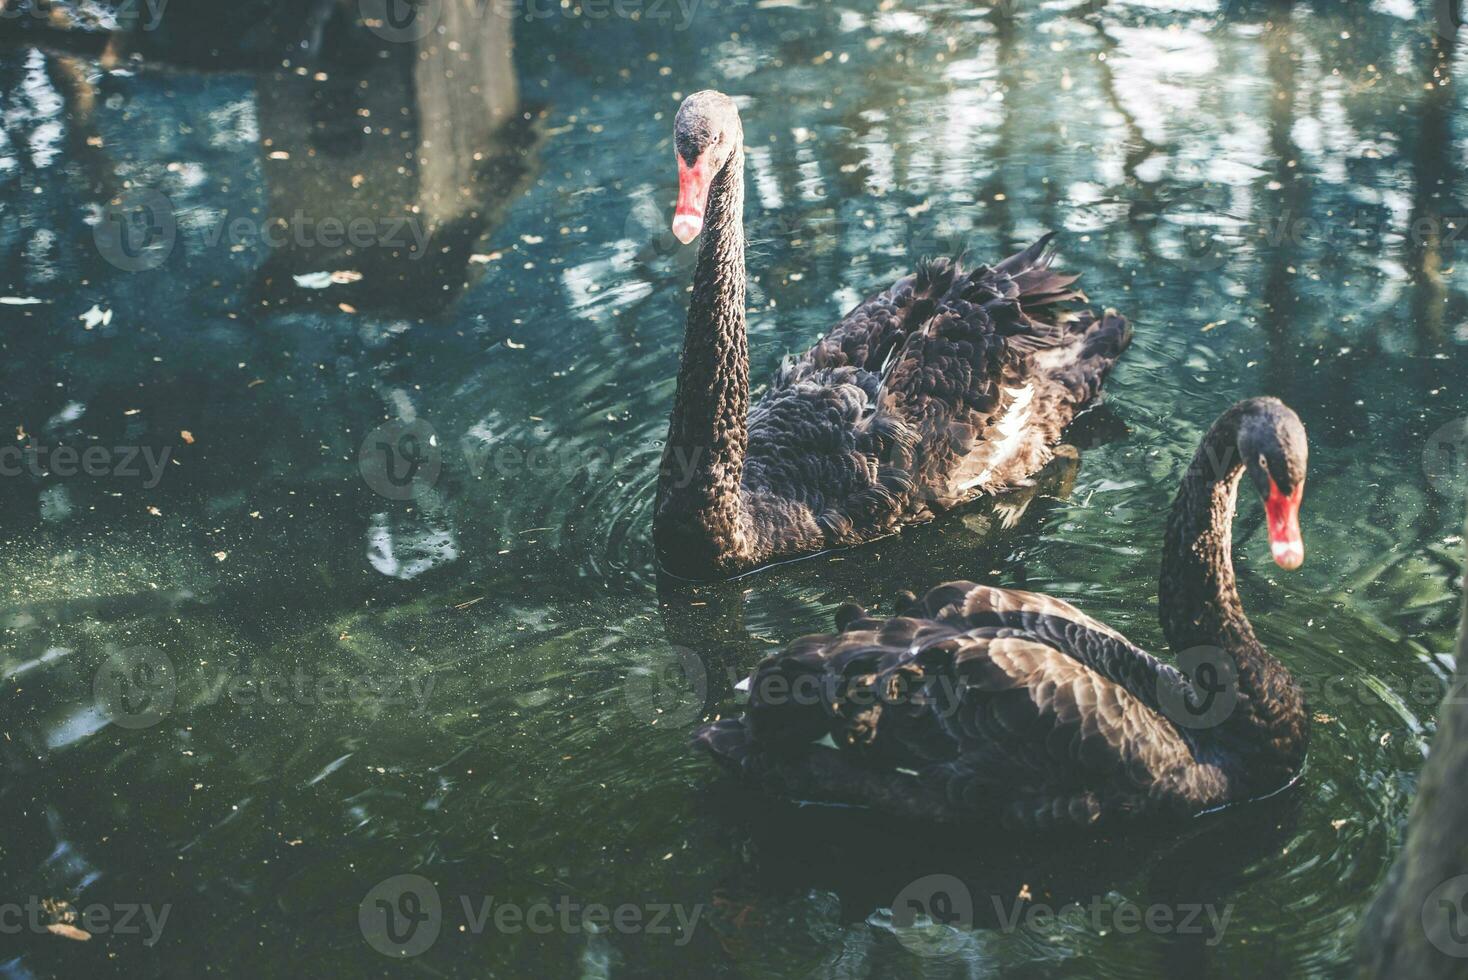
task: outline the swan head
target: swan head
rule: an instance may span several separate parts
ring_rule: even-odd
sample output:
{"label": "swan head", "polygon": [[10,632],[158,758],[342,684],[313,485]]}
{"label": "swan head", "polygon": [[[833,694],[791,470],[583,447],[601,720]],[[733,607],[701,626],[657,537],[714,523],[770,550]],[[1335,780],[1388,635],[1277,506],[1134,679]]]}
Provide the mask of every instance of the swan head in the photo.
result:
{"label": "swan head", "polygon": [[1295,412],[1277,399],[1255,399],[1250,402],[1239,426],[1238,445],[1245,470],[1265,505],[1272,556],[1280,567],[1290,570],[1298,568],[1304,561],[1304,548],[1300,530],[1298,513],[1305,486],[1308,452],[1305,429]]}
{"label": "swan head", "polygon": [[729,96],[713,90],[703,90],[689,95],[683,102],[676,116],[674,140],[679,176],[679,189],[672,230],[682,244],[690,244],[701,232],[710,189],[714,177],[728,162],[742,143],[742,126],[737,106]]}

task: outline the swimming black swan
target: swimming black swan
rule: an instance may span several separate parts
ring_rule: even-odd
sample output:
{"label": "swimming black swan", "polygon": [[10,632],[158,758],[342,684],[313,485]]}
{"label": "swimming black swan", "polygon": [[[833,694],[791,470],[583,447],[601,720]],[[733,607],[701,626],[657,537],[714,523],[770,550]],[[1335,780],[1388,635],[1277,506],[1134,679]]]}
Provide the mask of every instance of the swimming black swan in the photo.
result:
{"label": "swimming black swan", "polygon": [[1051,447],[1079,409],[1095,398],[1109,369],[1130,341],[1130,329],[1122,316],[1068,311],[1058,305],[1084,296],[1070,286],[1077,277],[1050,271],[1049,236],[997,265],[965,271],[955,262],[934,260],[856,307],[804,356],[787,360],[752,411],[749,405],[743,218],[744,157],[740,116],[732,98],[705,90],[685,99],[674,122],[680,187],[672,231],[685,245],[704,232],[695,272],[675,401],[660,469],[653,535],[663,569],[688,578],[715,578],[750,569],[773,559],[871,540],[984,492],[994,492],[1022,481],[1050,459]]}
{"label": "swimming black swan", "polygon": [[1259,398],[1233,405],[1211,427],[1182,481],[1167,522],[1159,592],[1160,621],[1169,644],[1197,668],[1192,678],[1138,648],[1116,632],[1056,598],[957,581],[899,601],[896,618],[882,620],[851,604],[837,612],[837,634],[808,636],[761,662],[750,681],[750,704],[744,717],[704,725],[695,739],[721,760],[780,795],[868,805],[906,816],[946,821],[989,817],[1017,827],[1087,826],[1149,816],[1184,815],[1269,794],[1293,782],[1309,741],[1303,694],[1288,670],[1261,647],[1241,606],[1231,560],[1231,529],[1239,481],[1246,472],[1264,500],[1273,558],[1288,570],[1304,561],[1297,515],[1306,477],[1307,439],[1297,415],[1277,399]]}

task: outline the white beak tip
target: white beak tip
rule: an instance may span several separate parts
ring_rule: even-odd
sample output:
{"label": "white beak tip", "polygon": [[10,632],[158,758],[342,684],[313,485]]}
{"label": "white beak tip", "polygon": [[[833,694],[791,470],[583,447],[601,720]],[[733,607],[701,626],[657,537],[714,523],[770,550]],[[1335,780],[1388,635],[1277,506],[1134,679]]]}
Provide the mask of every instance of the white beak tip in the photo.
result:
{"label": "white beak tip", "polygon": [[1271,552],[1276,563],[1282,568],[1289,570],[1297,569],[1303,564],[1304,558],[1303,544],[1298,541],[1276,541],[1271,543]]}
{"label": "white beak tip", "polygon": [[689,214],[675,214],[671,228],[675,237],[684,245],[690,244],[701,232],[702,224],[702,217]]}

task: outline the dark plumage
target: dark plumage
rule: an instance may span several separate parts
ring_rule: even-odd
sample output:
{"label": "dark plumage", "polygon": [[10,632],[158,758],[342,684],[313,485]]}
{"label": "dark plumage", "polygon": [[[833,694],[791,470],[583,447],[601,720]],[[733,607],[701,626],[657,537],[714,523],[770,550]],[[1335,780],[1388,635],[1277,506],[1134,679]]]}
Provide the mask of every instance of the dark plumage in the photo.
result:
{"label": "dark plumage", "polygon": [[717,92],[690,95],[678,115],[674,134],[682,182],[675,231],[703,233],[674,408],[660,476],[653,532],[665,568],[692,578],[731,574],[786,556],[869,541],[984,493],[993,493],[1023,481],[1048,461],[1064,427],[1098,394],[1105,376],[1131,338],[1123,317],[1066,310],[1068,302],[1084,298],[1069,276],[1051,269],[1050,235],[997,265],[965,269],[956,261],[934,260],[851,310],[814,348],[784,364],[759,402],[749,408],[747,344],[744,317],[743,165],[742,130],[732,101]]}
{"label": "dark plumage", "polygon": [[984,818],[1032,828],[1188,814],[1270,793],[1290,783],[1303,761],[1309,721],[1301,692],[1287,670],[1258,644],[1238,599],[1230,553],[1235,498],[1246,465],[1291,480],[1282,493],[1304,486],[1305,434],[1293,412],[1275,399],[1255,399],[1230,408],[1212,427],[1180,487],[1169,520],[1160,592],[1161,622],[1175,651],[1191,650],[1206,667],[1190,677],[1138,648],[1113,630],[1055,598],[961,581],[938,586],[921,598],[901,597],[894,618],[872,617],[856,605],[843,606],[836,615],[838,633],[804,637],[762,663],[751,678],[749,708],[743,717],[705,725],[695,737],[713,755],[771,791],[785,796],[866,804],[901,815],[947,821]]}

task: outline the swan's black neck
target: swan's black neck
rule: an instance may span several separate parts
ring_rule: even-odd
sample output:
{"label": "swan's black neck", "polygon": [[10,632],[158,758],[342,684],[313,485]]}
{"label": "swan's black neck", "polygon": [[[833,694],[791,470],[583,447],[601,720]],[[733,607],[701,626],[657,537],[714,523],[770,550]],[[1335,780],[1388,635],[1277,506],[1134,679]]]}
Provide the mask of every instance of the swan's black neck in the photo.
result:
{"label": "swan's black neck", "polygon": [[1238,489],[1244,470],[1238,443],[1239,427],[1250,409],[1237,406],[1220,417],[1205,438],[1182,481],[1168,519],[1159,591],[1159,615],[1164,632],[1175,653],[1200,647],[1220,649],[1237,670],[1237,703],[1219,726],[1193,731],[1199,742],[1213,742],[1224,753],[1242,763],[1240,769],[1263,789],[1276,788],[1294,775],[1303,760],[1307,739],[1307,717],[1303,695],[1289,671],[1263,648],[1254,633],[1239,597],[1231,553],[1233,521]]}
{"label": "swan's black neck", "polygon": [[688,315],[674,407],[659,476],[655,537],[663,563],[673,571],[697,576],[734,570],[751,547],[740,489],[747,440],[748,386],[748,353],[745,316],[745,278],[743,214],[743,150],[738,146],[711,182]]}

